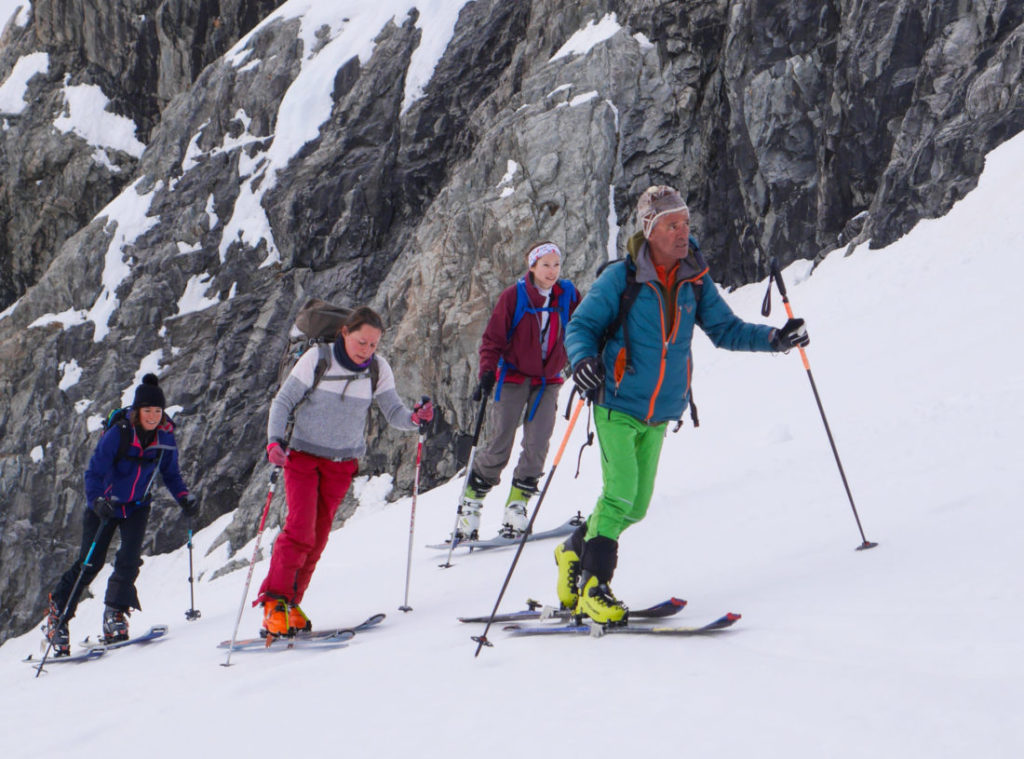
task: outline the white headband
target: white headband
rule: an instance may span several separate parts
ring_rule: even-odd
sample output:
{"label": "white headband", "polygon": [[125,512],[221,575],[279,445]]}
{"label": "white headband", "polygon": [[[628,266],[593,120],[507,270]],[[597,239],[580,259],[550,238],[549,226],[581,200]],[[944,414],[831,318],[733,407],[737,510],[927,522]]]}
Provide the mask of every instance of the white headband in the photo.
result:
{"label": "white headband", "polygon": [[658,213],[652,217],[643,219],[642,221],[643,231],[645,239],[649,238],[652,231],[657,222],[662,216],[683,211],[688,211],[688,207],[684,204],[681,206],[676,208],[672,208]]}
{"label": "white headband", "polygon": [[556,253],[561,260],[562,254],[558,246],[553,243],[547,242],[539,245],[530,250],[528,254],[528,266],[531,267],[541,258],[550,253]]}

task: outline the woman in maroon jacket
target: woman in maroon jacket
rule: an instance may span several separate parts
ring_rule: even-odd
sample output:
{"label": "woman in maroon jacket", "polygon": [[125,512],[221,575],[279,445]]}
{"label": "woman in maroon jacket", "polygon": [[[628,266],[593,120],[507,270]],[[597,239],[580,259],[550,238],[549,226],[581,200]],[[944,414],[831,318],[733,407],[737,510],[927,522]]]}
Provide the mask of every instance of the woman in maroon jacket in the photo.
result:
{"label": "woman in maroon jacket", "polygon": [[486,327],[480,348],[479,385],[483,393],[494,391],[494,403],[488,424],[487,443],[476,455],[460,504],[455,540],[477,539],[482,503],[487,493],[499,482],[501,472],[509,461],[518,425],[523,422],[522,447],[506,504],[501,535],[508,537],[520,537],[528,525],[527,506],[528,499],[537,493],[557,412],[557,395],[563,380],[561,372],[568,363],[563,334],[568,320],[579,301],[578,291],[568,279],[560,279],[562,253],[555,243],[545,242],[531,248],[526,255],[527,272],[516,284],[503,291]]}

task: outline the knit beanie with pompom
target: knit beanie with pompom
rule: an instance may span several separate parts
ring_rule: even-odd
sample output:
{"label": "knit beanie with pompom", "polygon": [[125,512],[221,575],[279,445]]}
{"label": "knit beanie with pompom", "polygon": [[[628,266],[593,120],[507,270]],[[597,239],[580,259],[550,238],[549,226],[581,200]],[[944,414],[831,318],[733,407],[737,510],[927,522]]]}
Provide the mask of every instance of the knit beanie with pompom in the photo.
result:
{"label": "knit beanie with pompom", "polygon": [[147,407],[159,407],[163,410],[166,406],[166,400],[163,392],[159,385],[157,376],[151,373],[147,373],[143,377],[140,385],[136,389],[132,406],[136,409]]}

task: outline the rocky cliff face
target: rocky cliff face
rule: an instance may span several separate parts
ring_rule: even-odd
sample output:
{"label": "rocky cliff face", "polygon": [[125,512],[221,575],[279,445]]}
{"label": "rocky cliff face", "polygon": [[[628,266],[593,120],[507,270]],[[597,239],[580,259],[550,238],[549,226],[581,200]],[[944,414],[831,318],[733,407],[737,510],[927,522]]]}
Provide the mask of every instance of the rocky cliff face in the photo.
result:
{"label": "rocky cliff face", "polygon": [[[3,135],[0,141],[0,223],[0,308],[6,308],[40,278],[65,240],[86,224],[133,179],[140,156],[170,99],[191,87],[199,73],[283,0],[201,0],[194,2],[155,0],[94,3],[77,0],[26,0],[23,10],[8,23],[0,39],[0,74],[13,86],[19,63],[34,58],[40,65],[22,94],[13,92],[0,103]],[[75,113],[85,107],[82,96],[93,92],[109,101],[109,112],[125,119],[106,134],[92,113]],[[95,130],[83,131],[79,122],[94,122]],[[128,131],[124,139],[118,137],[119,128]]]}
{"label": "rocky cliff face", "polygon": [[[79,544],[82,472],[96,440],[95,423],[147,369],[156,369],[177,412],[183,471],[203,500],[203,523],[234,511],[223,537],[238,547],[254,533],[269,473],[262,454],[266,414],[290,318],[307,295],[377,306],[390,324],[384,347],[406,399],[427,391],[445,411],[426,452],[428,484],[454,475],[457,431],[470,429],[478,341],[494,299],[520,272],[523,251],[536,239],[553,239],[567,251],[566,273],[586,289],[598,264],[632,232],[634,199],[649,183],[673,183],[689,198],[695,229],[719,282],[735,285],[763,275],[768,254],[789,261],[861,240],[888,243],[924,217],[939,215],[974,185],[986,151],[1024,127],[1021,61],[1024,13],[1017,2],[836,2],[592,0],[570,4],[548,0],[455,2],[435,66],[418,57],[438,42],[439,23],[396,1],[332,10],[307,1],[278,2],[38,1],[4,31],[0,62],[0,221],[0,475],[0,637],[36,623],[46,593]],[[411,483],[410,442],[373,419],[364,473],[393,472],[399,492]],[[164,551],[184,541],[176,508],[156,508],[149,549]]]}

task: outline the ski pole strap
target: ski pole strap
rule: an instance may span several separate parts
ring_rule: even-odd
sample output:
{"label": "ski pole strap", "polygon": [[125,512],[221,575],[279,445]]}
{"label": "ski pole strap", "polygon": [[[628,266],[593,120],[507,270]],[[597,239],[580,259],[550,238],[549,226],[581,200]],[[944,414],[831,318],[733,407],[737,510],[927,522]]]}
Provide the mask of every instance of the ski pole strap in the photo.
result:
{"label": "ski pole strap", "polygon": [[761,312],[762,316],[766,317],[770,316],[771,310],[771,293],[773,281],[778,286],[780,294],[784,302],[787,302],[787,294],[785,285],[782,279],[777,257],[772,257],[769,266],[769,275],[767,289],[762,305]]}
{"label": "ski pole strap", "polygon": [[586,433],[587,438],[585,443],[581,445],[578,456],[577,469],[573,479],[579,478],[582,458],[585,448],[592,445],[594,440],[594,433],[591,429],[592,408],[588,405],[588,413]]}
{"label": "ski pole strap", "polygon": [[787,290],[781,275],[781,271],[777,257],[773,257],[771,261],[771,272],[777,284],[780,294],[784,301],[787,299]]}

